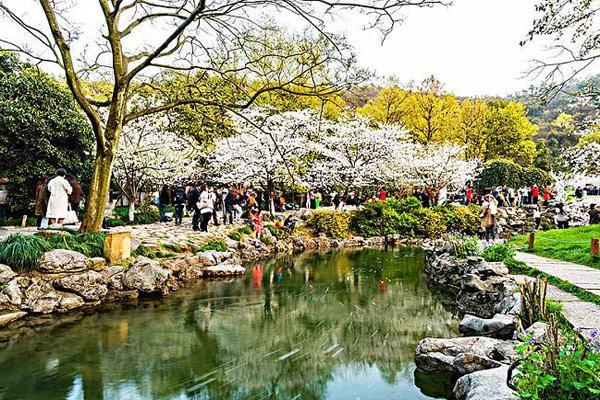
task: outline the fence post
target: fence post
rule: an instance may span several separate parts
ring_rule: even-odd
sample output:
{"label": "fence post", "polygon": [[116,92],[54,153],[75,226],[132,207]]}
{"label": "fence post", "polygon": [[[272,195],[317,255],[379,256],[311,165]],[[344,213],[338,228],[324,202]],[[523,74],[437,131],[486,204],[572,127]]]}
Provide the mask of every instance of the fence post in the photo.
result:
{"label": "fence post", "polygon": [[535,242],[535,231],[531,231],[529,235],[528,251],[529,250],[533,250]]}
{"label": "fence post", "polygon": [[592,238],[591,241],[591,256],[592,258],[599,257],[599,239],[597,238]]}

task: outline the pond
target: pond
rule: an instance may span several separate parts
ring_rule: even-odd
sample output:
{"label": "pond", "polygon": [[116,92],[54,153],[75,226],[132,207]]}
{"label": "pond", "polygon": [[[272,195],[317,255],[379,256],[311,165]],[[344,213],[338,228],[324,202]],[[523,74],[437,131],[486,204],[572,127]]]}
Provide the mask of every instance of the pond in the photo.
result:
{"label": "pond", "polygon": [[418,399],[445,398],[452,387],[451,378],[416,372],[413,360],[416,341],[426,336],[449,337],[457,335],[457,319],[443,297],[429,289],[423,271],[424,256],[421,250],[405,248],[392,250],[340,250],[324,253],[303,253],[272,259],[249,270],[244,278],[228,281],[204,281],[165,298],[145,301],[136,306],[78,317],[67,316],[54,323],[40,327],[0,344],[0,399],[132,399]]}

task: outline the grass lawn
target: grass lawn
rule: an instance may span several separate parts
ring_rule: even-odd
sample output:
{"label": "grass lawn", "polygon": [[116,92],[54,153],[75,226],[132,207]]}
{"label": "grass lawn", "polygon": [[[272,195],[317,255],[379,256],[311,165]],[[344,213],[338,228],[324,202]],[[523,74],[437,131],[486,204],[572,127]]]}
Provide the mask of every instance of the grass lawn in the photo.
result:
{"label": "grass lawn", "polygon": [[[533,253],[542,256],[585,265],[597,268],[600,268],[600,258],[592,259],[590,254],[591,238],[600,238],[600,225],[595,225],[572,228],[560,230],[556,229],[543,232],[536,232],[536,238]],[[516,246],[528,246],[528,234],[514,237],[509,242]]]}

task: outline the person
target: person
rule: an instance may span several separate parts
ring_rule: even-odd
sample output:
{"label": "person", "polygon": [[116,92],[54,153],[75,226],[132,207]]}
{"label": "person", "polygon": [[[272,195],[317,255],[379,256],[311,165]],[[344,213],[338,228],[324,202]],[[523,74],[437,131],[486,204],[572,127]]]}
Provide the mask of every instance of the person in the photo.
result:
{"label": "person", "polygon": [[473,201],[473,188],[469,186],[466,188],[465,195],[465,204],[468,205]]}
{"label": "person", "polygon": [[5,185],[4,184],[0,184],[0,225],[5,225],[6,223],[6,217],[8,213],[9,201],[8,195],[8,191]]}
{"label": "person", "polygon": [[166,217],[165,212],[167,207],[170,205],[171,201],[171,196],[169,190],[169,188],[165,185],[163,185],[158,197],[158,204],[160,212],[160,222],[166,222]]}
{"label": "person", "polygon": [[180,187],[175,190],[173,204],[174,202],[174,219],[176,225],[181,225],[186,201],[185,188]]}
{"label": "person", "polygon": [[497,205],[497,201],[490,191],[489,193],[484,196],[481,210],[480,214],[481,220],[481,226],[484,232],[485,239],[488,241],[495,240],[496,236],[496,225]]}
{"label": "person", "polygon": [[534,184],[531,188],[531,195],[532,201],[531,199],[531,204],[538,204],[539,198],[540,190],[537,185]]}
{"label": "person", "polygon": [[318,190],[315,195],[315,209],[317,209],[321,206],[320,205],[322,199],[322,196],[320,192]]}
{"label": "person", "polygon": [[584,193],[582,188],[581,187],[577,187],[575,191],[575,195],[578,200],[582,200],[584,196]]}
{"label": "person", "polygon": [[201,216],[200,225],[200,230],[203,232],[208,232],[208,226],[209,222],[214,210],[214,206],[211,193],[209,193],[207,184],[202,184],[201,191],[197,207]]}
{"label": "person", "polygon": [[379,193],[379,200],[382,201],[386,201],[387,199],[387,192],[382,188],[380,188]]}
{"label": "person", "polygon": [[340,197],[338,193],[337,192],[333,192],[335,193],[332,193],[332,202],[334,206],[334,210],[335,210],[339,209],[340,201]]}
{"label": "person", "polygon": [[47,176],[42,176],[36,184],[35,193],[35,213],[37,220],[37,226],[38,228],[42,227],[42,222],[46,215],[50,194],[47,187],[51,177]]}
{"label": "person", "polygon": [[224,191],[225,196],[224,203],[224,211],[223,216],[224,220],[224,224],[233,224],[235,210],[234,209],[236,198],[236,194],[235,190],[228,191],[226,188]]}
{"label": "person", "polygon": [[69,203],[69,196],[72,192],[72,187],[65,178],[66,174],[67,174],[65,169],[61,168],[56,171],[56,176],[49,181],[47,187],[50,194],[46,214],[50,225],[54,225],[56,223],[60,225],[64,225],[64,220],[67,216]]}
{"label": "person", "polygon": [[210,192],[211,199],[213,203],[213,214],[212,212],[213,223],[215,226],[219,226],[221,224],[218,222],[217,209],[219,205],[220,205],[222,200],[222,195],[216,188]]}
{"label": "person", "polygon": [[539,206],[535,204],[533,212],[533,216],[535,224],[535,229],[538,230],[541,228],[541,211]]}
{"label": "person", "polygon": [[81,201],[83,196],[83,192],[82,188],[80,184],[73,175],[67,173],[66,178],[72,188],[72,192],[69,196],[69,201],[71,208],[76,214],[79,219],[79,210]]}
{"label": "person", "polygon": [[262,239],[260,238],[264,235],[265,231],[264,225],[259,211],[255,209],[250,209],[249,212],[249,217],[250,221],[252,224],[253,230],[255,234],[257,239]]}
{"label": "person", "polygon": [[545,187],[544,190],[543,195],[544,203],[543,203],[545,207],[549,206],[549,203],[552,197],[551,190],[549,187]]}
{"label": "person", "polygon": [[509,187],[507,189],[508,202],[509,200],[509,206],[514,207],[516,206],[516,193],[514,189],[515,188]]}
{"label": "person", "polygon": [[590,218],[589,222],[591,225],[594,224],[600,224],[600,211],[597,207],[596,209],[596,204],[590,204],[590,208],[588,213]]}
{"label": "person", "polygon": [[556,214],[554,218],[555,222],[555,223],[559,229],[565,229],[569,227],[569,218],[564,209],[564,205],[562,203],[557,205],[556,210]]}

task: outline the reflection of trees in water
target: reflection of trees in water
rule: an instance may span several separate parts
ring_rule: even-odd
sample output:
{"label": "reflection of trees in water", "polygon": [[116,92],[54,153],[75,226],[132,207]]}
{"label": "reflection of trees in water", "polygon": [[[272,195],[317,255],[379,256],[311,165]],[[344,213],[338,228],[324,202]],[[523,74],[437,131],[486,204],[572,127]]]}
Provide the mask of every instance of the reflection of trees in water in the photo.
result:
{"label": "reflection of trees in water", "polygon": [[[350,364],[356,369],[363,365],[376,365],[386,382],[395,383],[399,378],[412,380],[412,362],[415,342],[425,336],[450,336],[457,328],[450,314],[433,299],[422,276],[422,256],[404,257],[402,252],[363,251],[339,251],[328,254],[305,254],[273,260],[266,264],[262,287],[258,289],[247,279],[228,283],[204,282],[171,298],[146,303],[147,309],[140,308],[120,313],[92,315],[67,328],[51,328],[19,340],[0,353],[0,366],[5,384],[0,389],[0,398],[45,399],[64,398],[77,377],[81,378],[87,399],[102,398],[102,393],[116,393],[130,387],[137,391],[139,397],[157,399],[169,398],[187,391],[192,398],[235,399],[260,397],[286,399],[301,394],[301,399],[321,399],[336,366]],[[271,273],[278,267],[283,267],[282,281],[278,282]],[[390,280],[387,290],[379,289],[379,280]]]}

